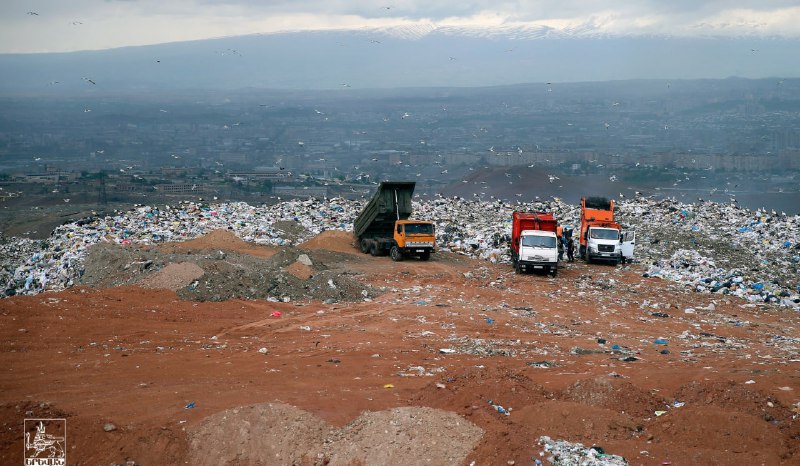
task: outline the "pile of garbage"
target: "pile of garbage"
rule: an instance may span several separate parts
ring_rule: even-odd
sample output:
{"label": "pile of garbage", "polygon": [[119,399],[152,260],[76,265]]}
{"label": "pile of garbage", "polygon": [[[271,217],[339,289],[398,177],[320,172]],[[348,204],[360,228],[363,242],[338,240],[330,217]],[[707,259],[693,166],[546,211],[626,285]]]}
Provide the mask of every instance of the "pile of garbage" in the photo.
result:
{"label": "pile of garbage", "polygon": [[[735,205],[709,202],[687,204],[675,201],[638,197],[618,201],[616,211],[617,218],[627,228],[637,230],[635,261],[647,267],[646,275],[677,281],[699,292],[727,293],[753,300],[800,308],[800,216],[742,209]],[[46,241],[9,238],[0,241],[0,285],[5,296],[20,294],[32,295],[47,290],[59,290],[73,285],[82,276],[88,247],[101,242],[124,245],[148,245],[192,239],[218,229],[227,229],[243,240],[258,244],[292,246],[307,240],[326,230],[352,231],[354,220],[365,206],[363,201],[334,198],[284,201],[275,205],[252,206],[245,203],[219,203],[185,202],[171,206],[135,206],[132,210],[101,217],[89,217],[59,226]],[[515,203],[440,197],[414,204],[414,218],[437,222],[437,247],[441,250],[498,263],[510,263],[508,243],[511,231],[511,215],[514,210],[552,212],[562,225],[579,226],[579,207],[555,198],[545,202]]]}
{"label": "pile of garbage", "polygon": [[645,276],[657,277],[679,282],[696,291],[738,296],[754,302],[776,303],[800,309],[800,217],[761,210],[751,211],[734,205],[709,202],[686,204],[670,200],[654,200],[647,197],[620,202],[618,212],[623,222],[637,227],[636,255],[638,261],[648,266]]}
{"label": "pile of garbage", "polygon": [[622,456],[607,454],[601,447],[595,446],[588,448],[579,443],[573,443],[561,440],[554,440],[547,436],[543,436],[539,438],[539,443],[542,447],[547,460],[552,464],[558,466],[570,466],[574,465],[589,466],[627,466],[628,463]]}

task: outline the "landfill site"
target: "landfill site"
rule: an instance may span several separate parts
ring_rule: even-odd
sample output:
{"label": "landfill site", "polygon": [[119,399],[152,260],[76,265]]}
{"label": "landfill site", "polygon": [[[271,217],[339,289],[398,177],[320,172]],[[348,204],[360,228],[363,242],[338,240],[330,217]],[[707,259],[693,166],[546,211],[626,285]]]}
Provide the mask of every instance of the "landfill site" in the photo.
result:
{"label": "landfill site", "polygon": [[24,419],[66,419],[66,464],[87,465],[732,465],[800,465],[800,216],[710,202],[684,203],[647,197],[619,198],[613,207],[616,222],[636,234],[634,256],[620,263],[561,258],[552,274],[519,271],[511,249],[513,212],[546,212],[579,235],[582,206],[555,199],[527,204],[439,197],[414,200],[410,218],[435,225],[434,253],[413,248],[381,253],[378,240],[360,241],[354,231],[368,201],[337,198],[282,201],[274,206],[188,201],[167,205],[138,205],[116,213],[91,215],[57,226],[47,239],[0,237],[0,345],[0,464],[21,464],[25,449]]}

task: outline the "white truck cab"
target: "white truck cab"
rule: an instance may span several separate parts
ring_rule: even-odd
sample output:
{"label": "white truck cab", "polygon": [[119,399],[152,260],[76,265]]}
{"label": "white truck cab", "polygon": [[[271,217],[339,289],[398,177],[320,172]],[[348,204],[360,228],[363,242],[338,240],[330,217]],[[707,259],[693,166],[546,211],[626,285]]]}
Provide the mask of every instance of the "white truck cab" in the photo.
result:
{"label": "white truck cab", "polygon": [[587,231],[587,244],[586,259],[588,263],[594,260],[601,260],[613,262],[615,264],[622,260],[621,243],[620,231],[618,229],[605,227],[590,227]]}
{"label": "white truck cab", "polygon": [[548,272],[554,276],[557,274],[558,254],[557,238],[555,232],[539,230],[526,230],[521,232],[519,250],[519,258],[516,263],[516,272],[531,271],[544,271]]}

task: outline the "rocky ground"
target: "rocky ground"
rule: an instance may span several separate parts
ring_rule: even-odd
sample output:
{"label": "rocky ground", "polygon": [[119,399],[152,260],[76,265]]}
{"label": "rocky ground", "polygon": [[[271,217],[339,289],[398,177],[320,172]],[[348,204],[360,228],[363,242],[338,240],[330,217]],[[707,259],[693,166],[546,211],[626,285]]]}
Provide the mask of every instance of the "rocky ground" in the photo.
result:
{"label": "rocky ground", "polygon": [[597,464],[618,464],[598,452],[624,457],[628,464],[798,464],[800,442],[800,314],[792,308],[724,294],[697,293],[694,286],[643,276],[652,264],[613,266],[564,262],[557,277],[514,274],[510,266],[442,251],[428,262],[391,260],[358,253],[347,233],[329,230],[297,246],[259,246],[243,242],[222,230],[185,243],[92,245],[80,282],[68,290],[0,299],[0,450],[0,464],[19,464],[23,454],[23,419],[66,417],[68,464],[463,464],[487,465],[561,462],[550,439],[592,446]]}

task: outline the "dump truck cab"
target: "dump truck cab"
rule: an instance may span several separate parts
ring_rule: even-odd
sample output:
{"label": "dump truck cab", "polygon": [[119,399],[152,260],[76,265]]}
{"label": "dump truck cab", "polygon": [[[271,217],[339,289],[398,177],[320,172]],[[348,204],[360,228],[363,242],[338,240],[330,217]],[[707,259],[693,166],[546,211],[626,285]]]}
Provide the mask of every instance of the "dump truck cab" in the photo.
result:
{"label": "dump truck cab", "polygon": [[556,233],[550,231],[534,230],[526,230],[521,232],[519,239],[519,254],[515,263],[515,271],[519,272],[531,270],[532,271],[545,271],[551,273],[554,277],[557,273],[558,257],[558,243]]}
{"label": "dump truck cab", "polygon": [[512,225],[511,248],[512,264],[516,273],[531,271],[544,271],[556,276],[558,265],[558,243],[557,234],[558,228],[557,221],[551,213],[541,212],[523,212],[515,211],[512,215]]}
{"label": "dump truck cab", "polygon": [[586,231],[587,238],[586,243],[585,259],[589,262],[596,260],[604,260],[616,263],[620,262],[622,258],[620,243],[620,230],[618,226],[614,227],[612,223],[607,226],[590,226]]}
{"label": "dump truck cab", "polygon": [[397,220],[395,224],[393,239],[393,243],[389,253],[393,260],[399,260],[403,257],[395,257],[399,254],[400,256],[411,255],[419,256],[423,260],[429,259],[431,251],[435,248],[435,227],[434,223],[429,221],[407,220]]}

